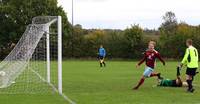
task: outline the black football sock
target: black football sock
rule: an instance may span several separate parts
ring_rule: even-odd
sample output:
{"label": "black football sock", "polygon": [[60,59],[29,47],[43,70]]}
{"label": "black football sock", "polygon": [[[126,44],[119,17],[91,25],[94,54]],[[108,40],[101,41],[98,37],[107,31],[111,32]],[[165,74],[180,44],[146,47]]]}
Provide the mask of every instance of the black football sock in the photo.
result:
{"label": "black football sock", "polygon": [[190,80],[191,86],[190,86],[192,90],[193,88],[193,84],[192,86],[193,80]]}
{"label": "black football sock", "polygon": [[188,86],[188,90],[191,90],[193,86],[192,85],[192,80],[187,80]]}
{"label": "black football sock", "polygon": [[106,65],[105,62],[103,62],[105,68]]}
{"label": "black football sock", "polygon": [[102,67],[102,63],[100,63],[100,67]]}
{"label": "black football sock", "polygon": [[180,67],[177,67],[177,76],[180,76]]}

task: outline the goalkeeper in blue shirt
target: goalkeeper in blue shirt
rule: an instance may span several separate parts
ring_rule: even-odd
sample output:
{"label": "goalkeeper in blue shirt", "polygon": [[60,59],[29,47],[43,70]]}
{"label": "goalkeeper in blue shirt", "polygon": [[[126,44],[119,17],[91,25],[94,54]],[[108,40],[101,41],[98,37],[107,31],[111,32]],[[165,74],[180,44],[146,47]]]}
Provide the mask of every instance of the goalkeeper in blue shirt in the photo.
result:
{"label": "goalkeeper in blue shirt", "polygon": [[98,56],[100,63],[100,67],[102,67],[102,63],[103,64],[105,68],[106,64],[104,60],[104,59],[106,55],[106,51],[103,47],[103,45],[100,45],[99,52],[98,51]]}

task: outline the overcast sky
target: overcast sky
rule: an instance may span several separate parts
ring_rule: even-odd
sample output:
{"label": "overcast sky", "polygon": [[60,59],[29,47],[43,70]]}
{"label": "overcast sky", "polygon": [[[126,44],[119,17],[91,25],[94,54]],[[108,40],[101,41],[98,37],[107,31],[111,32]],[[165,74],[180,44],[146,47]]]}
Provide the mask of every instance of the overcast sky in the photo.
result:
{"label": "overcast sky", "polygon": [[[192,25],[196,25],[200,24],[200,0],[74,0],[74,23],[76,24],[80,24],[85,28],[106,28],[119,29],[123,29],[132,24],[138,24],[143,28],[157,29],[163,21],[162,22],[162,17],[165,13],[167,11],[173,11],[178,19],[178,21],[184,21]],[[58,0],[59,4],[63,7],[66,12],[68,16],[69,21],[71,22],[71,6],[72,0]]]}

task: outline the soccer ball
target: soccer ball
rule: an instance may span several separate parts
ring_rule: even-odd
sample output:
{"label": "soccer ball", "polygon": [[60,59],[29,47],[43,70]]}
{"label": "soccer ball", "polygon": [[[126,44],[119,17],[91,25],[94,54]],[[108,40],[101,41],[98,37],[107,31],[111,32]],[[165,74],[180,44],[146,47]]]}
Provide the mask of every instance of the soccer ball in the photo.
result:
{"label": "soccer ball", "polygon": [[5,88],[6,87],[7,79],[9,78],[5,77],[6,76],[6,72],[4,71],[0,71],[0,88]]}
{"label": "soccer ball", "polygon": [[0,71],[0,77],[2,77],[6,75],[6,72],[2,71]]}

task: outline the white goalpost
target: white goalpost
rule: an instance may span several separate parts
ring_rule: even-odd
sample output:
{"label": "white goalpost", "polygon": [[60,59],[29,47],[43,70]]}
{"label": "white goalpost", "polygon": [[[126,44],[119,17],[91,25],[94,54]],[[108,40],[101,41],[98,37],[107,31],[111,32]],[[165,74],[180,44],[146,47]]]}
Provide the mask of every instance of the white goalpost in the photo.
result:
{"label": "white goalpost", "polygon": [[45,93],[53,91],[57,91],[59,94],[63,94],[62,91],[62,20],[61,16],[41,16],[33,18],[32,23],[27,26],[26,30],[19,41],[14,48],[4,60],[0,64],[0,93],[6,94],[25,93]]}
{"label": "white goalpost", "polygon": [[58,90],[61,95],[62,93],[62,23],[61,16],[58,16]]}

